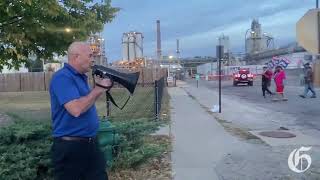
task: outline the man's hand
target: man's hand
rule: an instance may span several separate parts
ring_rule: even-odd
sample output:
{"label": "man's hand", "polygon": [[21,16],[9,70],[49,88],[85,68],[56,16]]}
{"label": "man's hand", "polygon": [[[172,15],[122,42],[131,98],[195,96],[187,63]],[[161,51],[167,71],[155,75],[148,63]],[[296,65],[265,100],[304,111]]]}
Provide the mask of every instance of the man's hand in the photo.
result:
{"label": "man's hand", "polygon": [[96,87],[100,89],[98,90],[105,91],[109,90],[112,86],[113,85],[112,81],[108,78],[100,78],[99,76],[95,76],[95,82],[97,86]]}

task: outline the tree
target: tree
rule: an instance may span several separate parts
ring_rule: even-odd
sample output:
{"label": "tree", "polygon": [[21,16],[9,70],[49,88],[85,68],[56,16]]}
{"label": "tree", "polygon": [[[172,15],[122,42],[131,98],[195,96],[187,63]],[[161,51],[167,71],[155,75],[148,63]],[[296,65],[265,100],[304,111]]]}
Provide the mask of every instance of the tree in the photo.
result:
{"label": "tree", "polygon": [[91,33],[100,32],[103,28],[104,24],[112,20],[119,9],[111,6],[111,1],[107,0],[102,3],[96,3],[96,0],[10,0],[0,0],[0,70],[5,66],[17,68],[24,63],[28,63],[28,56],[33,55],[40,59],[51,59],[54,52],[58,55],[64,55],[70,43],[75,40],[86,40]]}

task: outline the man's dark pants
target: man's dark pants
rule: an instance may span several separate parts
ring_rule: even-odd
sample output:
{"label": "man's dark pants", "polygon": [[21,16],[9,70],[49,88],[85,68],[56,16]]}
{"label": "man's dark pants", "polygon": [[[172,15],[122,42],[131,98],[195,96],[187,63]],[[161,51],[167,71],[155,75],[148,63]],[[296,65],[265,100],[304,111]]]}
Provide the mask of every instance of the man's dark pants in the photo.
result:
{"label": "man's dark pants", "polygon": [[268,92],[271,96],[272,94],[272,93],[268,88],[270,84],[270,82],[268,81],[262,81],[262,90],[264,98],[265,96],[265,92]]}
{"label": "man's dark pants", "polygon": [[52,161],[54,168],[54,179],[57,180],[106,180],[108,179],[106,171],[106,162],[102,152],[100,150],[96,139],[90,141],[80,140],[64,140],[60,138],[55,138],[52,147]]}
{"label": "man's dark pants", "polygon": [[316,96],[316,92],[315,92],[313,83],[309,81],[310,82],[305,82],[305,87],[304,96],[306,97],[310,89],[311,93],[312,91],[313,96]]}

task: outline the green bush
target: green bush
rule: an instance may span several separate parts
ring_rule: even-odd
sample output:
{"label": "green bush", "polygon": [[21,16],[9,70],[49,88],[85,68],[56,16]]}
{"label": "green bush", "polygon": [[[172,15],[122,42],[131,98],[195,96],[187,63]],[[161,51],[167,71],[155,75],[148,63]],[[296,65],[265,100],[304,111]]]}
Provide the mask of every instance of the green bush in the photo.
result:
{"label": "green bush", "polygon": [[151,158],[160,156],[166,149],[164,146],[156,144],[151,144],[145,143],[140,147],[136,149],[124,149],[124,150],[120,152],[119,156],[116,159],[114,167],[113,165],[113,170],[116,169],[126,169],[131,168],[135,169],[139,167],[139,165],[140,165],[146,162]]}
{"label": "green bush", "polygon": [[150,120],[142,118],[143,119],[139,119],[113,122],[113,124],[116,128],[116,132],[120,134],[120,142],[117,148],[118,150],[118,154],[112,167],[112,169],[116,169],[137,168],[141,164],[153,157],[159,156],[163,152],[167,149],[161,144],[153,144],[149,142],[145,141],[145,137],[159,129],[162,123],[159,121]]}
{"label": "green bush", "polygon": [[19,120],[6,127],[1,128],[0,135],[0,179],[6,179],[15,180],[22,179],[26,180],[45,179],[50,179],[51,175],[50,160],[50,150],[51,144],[50,125],[48,122],[40,121],[35,121]]}
{"label": "green bush", "polygon": [[[0,132],[0,179],[9,180],[17,180],[21,179],[28,180],[40,180],[52,179],[52,172],[50,156],[50,150],[52,142],[50,121],[37,121],[21,120],[19,117],[18,120],[6,127],[1,127]],[[111,170],[131,168],[134,168],[145,162],[150,158],[158,156],[165,150],[165,146],[150,142],[145,141],[145,138],[151,133],[156,131],[161,124],[160,122],[146,119],[138,119],[134,120],[130,120],[113,122],[116,130],[120,137],[119,145],[116,148],[118,152]]]}

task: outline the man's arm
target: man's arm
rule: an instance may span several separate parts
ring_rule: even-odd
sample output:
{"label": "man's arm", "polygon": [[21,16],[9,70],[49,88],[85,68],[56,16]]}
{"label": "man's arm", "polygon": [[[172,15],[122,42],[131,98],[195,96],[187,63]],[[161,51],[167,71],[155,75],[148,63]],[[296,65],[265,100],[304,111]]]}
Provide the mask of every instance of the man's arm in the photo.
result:
{"label": "man's arm", "polygon": [[[68,102],[64,104],[64,106],[69,113],[73,116],[75,117],[79,117],[82,113],[86,112],[95,102],[101,94],[107,90],[98,86],[95,86],[91,92],[86,96]],[[110,87],[112,84],[110,80],[111,79],[102,79],[97,82],[98,83],[103,86]]]}
{"label": "man's arm", "polygon": [[95,88],[86,96],[82,97],[78,99],[73,100],[65,104],[64,105],[64,106],[69,113],[73,116],[75,117],[79,117],[82,113],[86,112],[95,102],[98,98],[104,91],[102,89],[102,91],[97,88]]}

